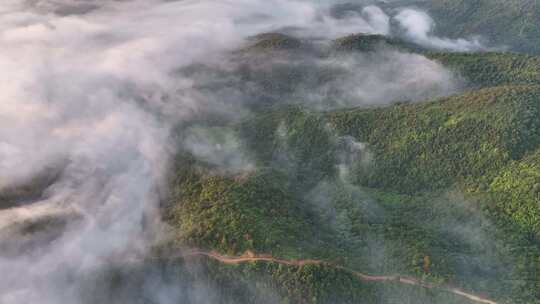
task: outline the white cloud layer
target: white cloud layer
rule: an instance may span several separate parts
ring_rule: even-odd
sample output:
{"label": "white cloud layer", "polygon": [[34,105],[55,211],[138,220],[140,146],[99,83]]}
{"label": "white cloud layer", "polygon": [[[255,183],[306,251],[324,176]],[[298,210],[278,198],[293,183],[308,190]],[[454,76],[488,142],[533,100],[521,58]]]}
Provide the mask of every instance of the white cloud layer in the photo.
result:
{"label": "white cloud layer", "polygon": [[480,42],[479,38],[466,39],[462,38],[457,39],[453,39],[435,36],[433,33],[435,26],[435,21],[425,12],[409,8],[406,8],[399,11],[399,13],[393,17],[398,23],[405,33],[405,37],[413,42],[426,47],[435,49],[466,52],[486,50],[486,47]]}

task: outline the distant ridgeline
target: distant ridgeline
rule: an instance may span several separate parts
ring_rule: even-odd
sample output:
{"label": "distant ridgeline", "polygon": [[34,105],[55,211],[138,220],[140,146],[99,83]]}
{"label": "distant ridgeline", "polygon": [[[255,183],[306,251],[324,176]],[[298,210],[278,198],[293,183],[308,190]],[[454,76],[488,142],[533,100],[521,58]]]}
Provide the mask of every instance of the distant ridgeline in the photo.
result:
{"label": "distant ridgeline", "polygon": [[[540,56],[503,52],[475,52],[471,53],[451,52],[442,52],[434,50],[430,50],[416,44],[399,39],[375,34],[354,34],[337,39],[326,51],[330,52],[374,52],[381,49],[390,48],[399,51],[417,53],[437,61],[465,77],[469,86],[480,87],[487,87],[503,85],[540,85]],[[282,50],[287,51],[306,49],[310,47],[308,42],[284,34],[274,33],[253,36],[253,43],[242,51],[251,52],[258,52]]]}
{"label": "distant ridgeline", "polygon": [[488,40],[489,45],[506,47],[513,51],[524,53],[540,54],[540,2],[536,0],[396,0],[381,5],[389,7],[408,5],[425,9],[433,16],[437,23],[436,31],[444,36],[455,37],[481,36]]}
{"label": "distant ridgeline", "polygon": [[443,31],[456,36],[478,34],[487,36],[496,45],[508,45],[512,49],[520,52],[540,54],[540,2],[535,0],[437,0],[431,4],[431,10],[435,15],[440,23]]}
{"label": "distant ridgeline", "polygon": [[[287,101],[263,107],[253,106],[254,115],[240,122],[222,125],[215,123],[208,130],[220,145],[225,131],[237,138],[253,166],[245,170],[228,170],[185,151],[178,154],[176,172],[171,176],[172,198],[165,211],[169,223],[178,229],[176,244],[188,245],[231,255],[240,255],[247,251],[285,258],[317,258],[369,273],[414,275],[429,282],[449,284],[490,297],[502,303],[539,303],[540,296],[540,57],[513,53],[456,53],[432,51],[395,39],[377,35],[352,35],[338,39],[322,48],[285,34],[271,33],[254,37],[246,47],[233,56],[259,56],[266,58],[308,53],[327,58],[344,54],[366,54],[386,49],[421,54],[440,63],[457,74],[465,83],[459,93],[429,101],[400,103],[389,106],[315,111],[305,104]],[[322,265],[290,266],[259,262],[230,267],[209,260],[205,266],[219,284],[236,281],[222,294],[249,302],[258,301],[258,290],[275,290],[283,303],[470,303],[447,294],[393,285],[362,282],[342,271]],[[241,78],[247,83],[263,83],[261,89],[289,91],[291,85],[306,78],[302,71],[283,71],[257,75],[244,66]],[[469,7],[469,14],[477,14],[474,8],[486,5],[487,1],[439,1],[433,9]],[[532,35],[524,23],[521,35]],[[284,93],[272,100],[291,96]],[[468,27],[455,32],[467,33]]]}

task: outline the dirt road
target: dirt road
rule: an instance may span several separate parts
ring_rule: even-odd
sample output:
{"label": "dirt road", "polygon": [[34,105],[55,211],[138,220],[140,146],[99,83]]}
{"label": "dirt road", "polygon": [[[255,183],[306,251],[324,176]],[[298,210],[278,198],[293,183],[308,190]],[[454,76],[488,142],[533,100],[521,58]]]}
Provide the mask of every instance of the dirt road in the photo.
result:
{"label": "dirt road", "polygon": [[436,289],[460,296],[477,303],[490,304],[498,304],[497,302],[478,295],[473,294],[456,288],[444,285],[437,285],[425,282],[412,277],[397,275],[385,275],[377,276],[361,273],[342,266],[337,265],[322,260],[312,259],[294,259],[290,260],[275,258],[269,255],[256,255],[249,252],[241,256],[228,256],[213,252],[198,250],[184,252],[174,257],[176,258],[205,257],[218,261],[222,263],[231,265],[249,262],[255,262],[262,261],[292,266],[317,265],[327,265],[348,272],[362,280],[373,282],[395,282],[407,285],[416,286],[429,289]]}

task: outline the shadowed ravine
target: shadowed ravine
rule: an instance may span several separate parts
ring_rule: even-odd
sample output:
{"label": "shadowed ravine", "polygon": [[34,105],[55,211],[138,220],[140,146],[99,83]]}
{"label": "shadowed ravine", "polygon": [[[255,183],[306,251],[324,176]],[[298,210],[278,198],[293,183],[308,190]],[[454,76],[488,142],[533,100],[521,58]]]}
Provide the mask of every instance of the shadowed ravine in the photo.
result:
{"label": "shadowed ravine", "polygon": [[249,262],[267,262],[293,266],[318,265],[326,265],[347,272],[364,281],[375,282],[392,282],[407,285],[417,286],[428,289],[435,289],[439,290],[463,297],[469,300],[477,303],[494,304],[498,304],[497,302],[484,297],[477,295],[446,285],[438,285],[424,282],[416,278],[406,276],[402,276],[398,274],[390,275],[382,275],[378,276],[365,274],[330,262],[316,259],[283,259],[275,258],[270,255],[258,255],[248,252],[241,256],[229,256],[220,254],[215,252],[211,252],[200,250],[192,250],[194,251],[183,252],[180,254],[174,255],[169,259],[184,259],[194,257],[204,257],[230,265],[234,265]]}

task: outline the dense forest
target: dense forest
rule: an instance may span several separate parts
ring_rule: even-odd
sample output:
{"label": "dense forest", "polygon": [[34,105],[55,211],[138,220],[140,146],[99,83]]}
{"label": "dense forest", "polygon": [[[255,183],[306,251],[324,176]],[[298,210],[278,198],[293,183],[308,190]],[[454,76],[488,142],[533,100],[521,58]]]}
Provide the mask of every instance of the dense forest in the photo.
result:
{"label": "dense forest", "polygon": [[[534,303],[539,300],[540,246],[540,169],[538,160],[540,139],[540,59],[536,56],[507,53],[445,53],[420,51],[461,75],[467,84],[462,93],[421,103],[406,102],[383,107],[322,111],[315,111],[303,105],[271,106],[252,118],[232,125],[216,125],[207,130],[217,143],[233,136],[255,163],[256,170],[236,174],[232,171],[224,171],[187,153],[179,153],[176,173],[171,179],[174,189],[167,215],[171,223],[179,232],[176,243],[214,250],[233,256],[246,252],[265,253],[288,259],[319,258],[369,273],[398,273],[421,277],[427,281],[458,286],[511,303]],[[255,273],[267,278],[260,286],[277,286],[283,301],[318,303],[461,303],[461,299],[437,293],[419,295],[417,290],[394,286],[398,290],[389,292],[383,284],[359,282],[345,272],[324,267],[278,267],[262,262],[237,267],[226,267],[226,280],[250,280]],[[412,50],[407,44],[374,36],[358,35],[335,40],[339,52],[370,52],[379,46]],[[269,53],[300,49],[294,38],[276,34],[260,36],[249,49]],[[206,267],[216,267],[212,261]]]}
{"label": "dense forest", "polygon": [[[429,304],[540,304],[540,2],[533,0],[398,0],[341,3],[314,13],[313,30],[297,25],[256,27],[252,19],[273,19],[258,12],[248,19],[236,5],[215,8],[216,22],[183,22],[169,26],[170,20],[203,16],[195,1],[163,1],[157,10],[136,1],[125,9],[136,16],[109,33],[100,22],[120,12],[123,4],[114,0],[109,12],[93,2],[79,6],[71,3],[56,10],[55,1],[25,1],[30,10],[4,22],[20,31],[0,31],[0,47],[25,57],[14,65],[34,64],[6,79],[6,101],[38,94],[39,102],[0,106],[0,118],[6,120],[6,132],[0,131],[0,158],[0,168],[7,172],[0,176],[0,271],[11,274],[0,286],[0,303],[29,303],[42,297],[45,304],[127,303],[148,304],[190,303]],[[404,6],[434,19],[417,21],[431,26],[420,41],[394,29]],[[293,19],[312,11],[308,4],[273,1]],[[33,40],[47,51],[34,53],[24,44]],[[44,16],[55,18],[34,28],[27,25]],[[58,29],[59,40],[47,40],[45,33]],[[66,55],[66,67],[49,67]],[[372,31],[340,31],[349,26]],[[97,42],[104,44],[105,52],[90,53],[98,49]],[[12,148],[8,143],[21,141],[21,149]],[[0,65],[9,66],[0,49]],[[163,46],[158,43],[162,37],[173,40]],[[242,28],[242,36],[234,36],[235,27]],[[16,160],[19,150],[31,152]],[[93,55],[80,58],[83,49]],[[171,12],[173,19],[160,23]]]}

